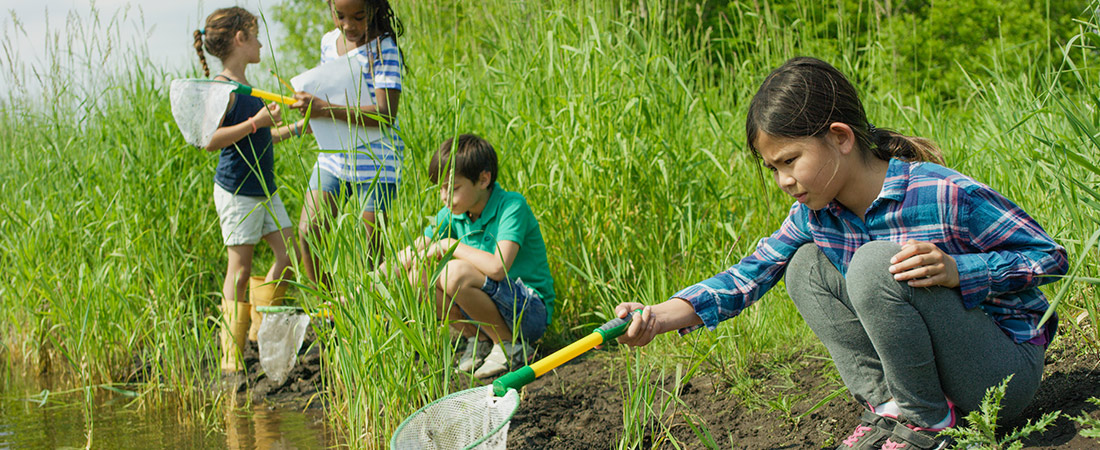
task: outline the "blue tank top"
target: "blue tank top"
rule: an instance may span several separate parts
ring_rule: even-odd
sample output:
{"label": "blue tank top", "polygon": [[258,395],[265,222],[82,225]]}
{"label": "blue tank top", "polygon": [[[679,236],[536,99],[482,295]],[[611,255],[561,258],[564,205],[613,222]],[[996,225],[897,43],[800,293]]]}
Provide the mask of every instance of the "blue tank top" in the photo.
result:
{"label": "blue tank top", "polygon": [[[215,175],[215,182],[228,192],[239,195],[256,196],[267,196],[274,193],[277,189],[274,178],[274,167],[273,149],[270,128],[261,128],[229,146],[222,149]],[[253,96],[237,94],[235,103],[225,116],[222,126],[230,126],[245,122],[265,106],[262,100]]]}

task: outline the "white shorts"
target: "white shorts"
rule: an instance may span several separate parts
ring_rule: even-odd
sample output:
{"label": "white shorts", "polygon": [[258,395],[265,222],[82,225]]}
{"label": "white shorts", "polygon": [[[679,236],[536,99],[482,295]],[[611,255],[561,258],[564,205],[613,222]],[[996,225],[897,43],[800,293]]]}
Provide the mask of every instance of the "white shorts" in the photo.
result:
{"label": "white shorts", "polygon": [[214,183],[214,199],[217,212],[220,220],[223,242],[227,246],[250,245],[256,245],[262,237],[285,228],[289,228],[293,225],[277,192],[269,198],[257,196],[235,195]]}

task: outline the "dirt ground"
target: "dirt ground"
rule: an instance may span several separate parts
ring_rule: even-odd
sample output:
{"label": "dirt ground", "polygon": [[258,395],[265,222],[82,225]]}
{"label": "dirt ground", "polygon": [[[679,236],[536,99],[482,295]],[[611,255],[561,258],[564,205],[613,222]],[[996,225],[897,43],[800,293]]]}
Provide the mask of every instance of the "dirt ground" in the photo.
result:
{"label": "dirt ground", "polygon": [[[859,409],[843,391],[823,405],[814,406],[842,387],[829,361],[817,356],[805,355],[782,364],[787,370],[777,371],[762,365],[749,371],[757,383],[752,389],[755,400],[741,398],[715,369],[706,367],[679,388],[682,404],[667,409],[663,424],[647,423],[644,448],[674,448],[665,437],[666,431],[687,448],[706,448],[684,418],[704,424],[720,448],[777,449],[834,448],[858,422]],[[618,380],[613,380],[609,365],[624,363],[612,360],[610,352],[593,351],[525,386],[521,403],[510,425],[508,442],[511,449],[605,449],[623,434],[623,405]],[[1100,408],[1086,401],[1089,397],[1100,396],[1100,357],[1077,336],[1061,335],[1047,352],[1045,375],[1036,398],[1019,423],[1002,424],[1001,430],[1009,430],[1055,409],[1076,417],[1083,412],[1100,419]],[[320,407],[320,356],[311,329],[299,354],[299,361],[285,382],[277,386],[262,374],[254,344],[244,355],[250,375],[232,387],[241,395],[250,395],[254,403]],[[1100,440],[1079,436],[1080,424],[1062,416],[1044,433],[1025,440],[1025,448],[1060,449],[1100,448]],[[649,380],[670,391],[675,389],[675,377],[656,374]],[[540,349],[538,358],[556,349]],[[766,401],[787,398],[789,403]]]}
{"label": "dirt ground", "polygon": [[317,390],[321,387],[320,347],[314,344],[316,336],[311,326],[306,333],[305,340],[298,352],[297,362],[282,383],[277,384],[265,375],[259,360],[259,353],[257,344],[251,341],[242,354],[242,358],[247,367],[247,375],[223,380],[229,384],[223,387],[234,391],[240,396],[250,396],[254,404],[264,403],[301,409],[307,408],[320,408],[324,403]]}
{"label": "dirt ground", "polygon": [[[752,376],[761,381],[755,393],[765,397],[798,399],[784,412],[783,406],[751,405],[739,398],[714,372],[698,374],[681,388],[681,398],[686,406],[670,409],[664,426],[652,423],[648,428],[647,448],[675,448],[663,438],[665,428],[687,448],[706,448],[683,418],[705,423],[719,448],[773,449],[834,448],[858,422],[859,409],[844,392],[808,414],[802,415],[840,386],[836,376],[826,376],[832,369],[829,362],[820,358],[802,357],[785,365],[794,372],[776,375],[774,371],[759,369]],[[519,408],[510,425],[508,442],[509,448],[604,449],[623,432],[622,396],[615,385],[608,383],[607,356],[596,354],[559,368],[527,386]],[[1100,416],[1097,406],[1085,401],[1091,396],[1100,396],[1100,360],[1094,350],[1090,352],[1072,336],[1063,336],[1047,353],[1044,379],[1035,400],[1019,423],[1003,424],[1001,430],[1009,430],[1029,420],[1035,421],[1044,413],[1057,410],[1074,417],[1086,412],[1096,419]],[[1046,432],[1023,441],[1026,448],[1061,449],[1100,448],[1100,440],[1079,436],[1080,424],[1062,416]],[[666,377],[662,382],[666,390],[674,389],[674,378]]]}

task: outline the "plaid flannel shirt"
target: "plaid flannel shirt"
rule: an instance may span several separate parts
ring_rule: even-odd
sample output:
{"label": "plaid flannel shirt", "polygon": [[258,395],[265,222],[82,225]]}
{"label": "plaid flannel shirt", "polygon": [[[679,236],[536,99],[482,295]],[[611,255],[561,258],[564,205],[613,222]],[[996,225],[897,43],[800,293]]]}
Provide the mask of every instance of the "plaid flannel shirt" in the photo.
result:
{"label": "plaid flannel shirt", "polygon": [[[892,158],[881,193],[868,209],[863,220],[835,201],[816,212],[796,201],[778,231],[759,242],[755,251],[735,265],[711,278],[686,288],[671,296],[689,301],[707,328],[713,330],[719,322],[734,317],[773,287],[784,274],[787,263],[801,245],[813,242],[817,245],[840,272],[845,274],[855,251],[866,242],[882,240],[903,244],[910,239],[933,243],[956,260],[959,273],[961,298],[966,309],[980,307],[1016,342],[1047,343],[1056,326],[1054,321],[1047,325],[1050,334],[1039,328],[1039,321],[1049,305],[1038,286],[1055,281],[1068,270],[1067,253],[1022,209],[989,187],[954,171],[932,163],[908,163]],[[679,330],[683,335],[700,327],[696,326]]]}

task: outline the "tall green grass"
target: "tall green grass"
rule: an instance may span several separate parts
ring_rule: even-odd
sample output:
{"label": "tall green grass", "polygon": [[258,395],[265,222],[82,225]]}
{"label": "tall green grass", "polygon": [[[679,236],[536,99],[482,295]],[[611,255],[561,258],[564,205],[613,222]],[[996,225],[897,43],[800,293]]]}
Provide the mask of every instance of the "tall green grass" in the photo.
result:
{"label": "tall green grass", "polygon": [[[211,185],[209,157],[181,142],[169,111],[166,94],[167,80],[175,77],[152,65],[144,48],[124,42],[121,28],[143,25],[124,10],[110,16],[94,10],[89,16],[67,15],[62,28],[50,30],[45,60],[36,66],[26,59],[27,70],[4,73],[13,89],[2,95],[0,118],[6,131],[0,137],[3,154],[0,217],[0,258],[6,274],[0,286],[4,342],[13,358],[37,363],[41,370],[55,370],[83,385],[145,380],[135,388],[148,394],[141,399],[182,398],[202,415],[209,396],[201,388],[211,381],[210,363],[216,354],[214,325],[209,318],[225,260],[208,194]],[[5,53],[12,54],[16,40],[32,38],[9,35],[5,37]],[[79,43],[71,48],[61,44],[68,41]]]}
{"label": "tall green grass", "polygon": [[[408,33],[399,42],[408,63],[399,116],[407,147],[402,186],[382,228],[385,254],[391,257],[418,236],[441,205],[424,172],[430,153],[448,136],[473,131],[492,141],[501,159],[501,185],[524,193],[542,225],[558,295],[555,322],[540,344],[552,349],[585,334],[621,301],[656,302],[735,263],[780,223],[790,205],[744,150],[744,109],[764,74],[792,55],[811,54],[832,62],[856,81],[874,124],[934,139],[946,150],[949,165],[1001,191],[1036,217],[1070,252],[1078,276],[1097,279],[1096,249],[1088,238],[1097,230],[1100,146],[1096,145],[1100,102],[1087,94],[1097,79],[1088,37],[1072,42],[1052,60],[1073,62],[1050,67],[1044,52],[1005,48],[991,59],[1023,58],[1027,72],[1007,74],[986,66],[994,81],[972,81],[969,96],[946,107],[892,90],[893,50],[879,27],[854,27],[851,21],[868,19],[869,9],[842,10],[817,2],[792,0],[808,23],[837,15],[836,27],[869,32],[838,41],[822,41],[811,28],[778,21],[768,2],[737,4],[718,26],[684,25],[694,10],[680,1],[516,1],[494,2],[400,2],[397,7]],[[139,359],[144,399],[182,398],[195,414],[214,423],[222,397],[208,387],[216,377],[216,310],[226,260],[210,195],[215,157],[187,146],[175,130],[165,92],[168,80],[195,74],[165,73],[144,63],[119,74],[102,74],[96,90],[84,90],[58,73],[46,83],[56,101],[25,109],[17,91],[0,97],[0,199],[0,261],[7,270],[0,285],[3,340],[11,357],[41,364],[58,363],[79,383],[89,385],[129,379],[132,360]],[[317,291],[302,279],[296,297],[306,307],[344,297],[332,325],[320,327],[329,416],[353,446],[380,447],[403,419],[427,402],[476,382],[450,371],[455,345],[421,290],[400,279],[382,279],[385,290],[373,287],[363,228],[354,209],[346,204],[315,248],[334,277],[331,289]],[[745,369],[786,359],[802,352],[823,353],[780,286],[735,321],[682,338],[667,336],[625,358],[609,358],[611,381],[622,388],[624,435],[607,437],[614,447],[636,447],[643,441],[675,440],[667,430],[670,410],[690,414],[691,405],[672,404],[660,385],[644,385],[655,369],[689,378],[704,369],[747,393],[754,382]],[[280,144],[276,160],[281,194],[296,221],[315,152],[309,138]],[[1097,310],[1096,292],[1076,282],[1062,283],[1061,308],[1068,313]],[[282,67],[306,67],[310,62],[275,60]],[[112,33],[96,32],[84,39],[109,39]],[[85,64],[98,64],[94,45]],[[260,250],[258,268],[271,256]]]}

